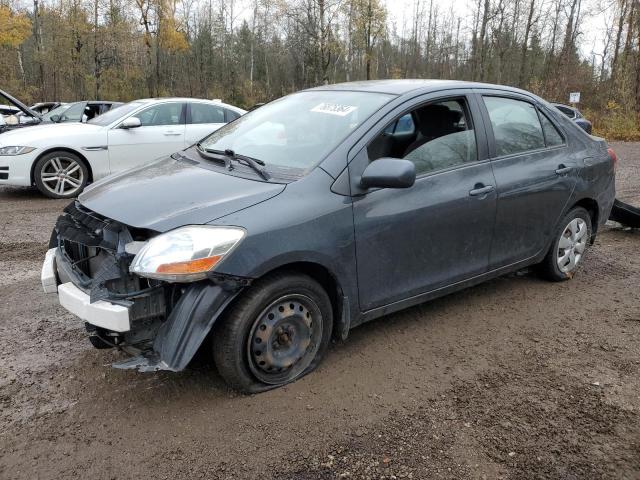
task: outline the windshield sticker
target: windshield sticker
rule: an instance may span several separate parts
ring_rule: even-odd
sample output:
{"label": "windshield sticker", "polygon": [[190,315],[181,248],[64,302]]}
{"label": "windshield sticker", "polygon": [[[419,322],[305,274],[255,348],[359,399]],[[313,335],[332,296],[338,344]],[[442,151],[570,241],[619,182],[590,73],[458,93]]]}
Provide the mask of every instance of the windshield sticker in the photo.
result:
{"label": "windshield sticker", "polygon": [[312,112],[329,114],[334,115],[341,116],[345,116],[351,113],[358,108],[355,106],[344,105],[329,103],[322,103],[311,109]]}

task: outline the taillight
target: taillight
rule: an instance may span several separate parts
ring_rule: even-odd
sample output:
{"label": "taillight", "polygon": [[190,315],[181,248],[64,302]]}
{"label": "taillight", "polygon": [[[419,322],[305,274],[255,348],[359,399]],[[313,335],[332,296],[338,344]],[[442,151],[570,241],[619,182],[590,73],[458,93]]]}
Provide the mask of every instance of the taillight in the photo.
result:
{"label": "taillight", "polygon": [[610,147],[607,149],[609,157],[611,160],[615,171],[617,164],[618,159],[616,154],[614,150]]}

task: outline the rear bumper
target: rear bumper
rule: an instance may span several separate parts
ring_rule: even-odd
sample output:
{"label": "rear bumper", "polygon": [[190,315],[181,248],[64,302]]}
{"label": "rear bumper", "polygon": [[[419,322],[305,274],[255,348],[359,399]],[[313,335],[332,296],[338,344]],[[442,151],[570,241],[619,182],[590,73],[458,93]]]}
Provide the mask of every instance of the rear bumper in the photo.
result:
{"label": "rear bumper", "polygon": [[88,323],[104,329],[122,333],[130,330],[129,309],[125,306],[113,304],[102,300],[92,303],[90,301],[90,296],[70,282],[59,284],[56,266],[56,248],[51,248],[46,254],[41,273],[41,282],[45,293],[57,293],[60,304],[71,313]]}

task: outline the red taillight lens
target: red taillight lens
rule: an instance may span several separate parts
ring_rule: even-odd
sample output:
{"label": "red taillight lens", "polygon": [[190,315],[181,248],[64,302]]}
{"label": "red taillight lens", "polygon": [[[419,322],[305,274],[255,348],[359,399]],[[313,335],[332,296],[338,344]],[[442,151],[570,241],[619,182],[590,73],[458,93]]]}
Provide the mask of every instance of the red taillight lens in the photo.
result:
{"label": "red taillight lens", "polygon": [[609,147],[608,150],[608,154],[613,164],[615,170],[616,166],[617,168],[617,163],[618,159],[616,154],[614,150],[613,149]]}

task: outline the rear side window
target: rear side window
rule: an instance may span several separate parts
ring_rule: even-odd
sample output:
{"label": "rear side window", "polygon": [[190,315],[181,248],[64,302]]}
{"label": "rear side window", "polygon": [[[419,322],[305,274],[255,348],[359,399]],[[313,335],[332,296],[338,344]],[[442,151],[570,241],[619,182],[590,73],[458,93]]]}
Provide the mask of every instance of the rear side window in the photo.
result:
{"label": "rear side window", "polygon": [[239,113],[232,110],[226,109],[226,121],[229,122],[235,120],[241,116]]}
{"label": "rear side window", "polygon": [[543,129],[547,147],[559,146],[564,144],[564,139],[555,126],[544,113],[540,112],[540,117],[542,124]]}
{"label": "rear side window", "polygon": [[191,124],[225,123],[224,113],[224,109],[218,106],[201,103],[191,103]]}
{"label": "rear side window", "polygon": [[494,134],[496,151],[497,156],[510,155],[545,148],[545,142],[542,128],[538,115],[534,106],[527,102],[509,98],[495,97],[484,97],[484,102],[488,111]]}

